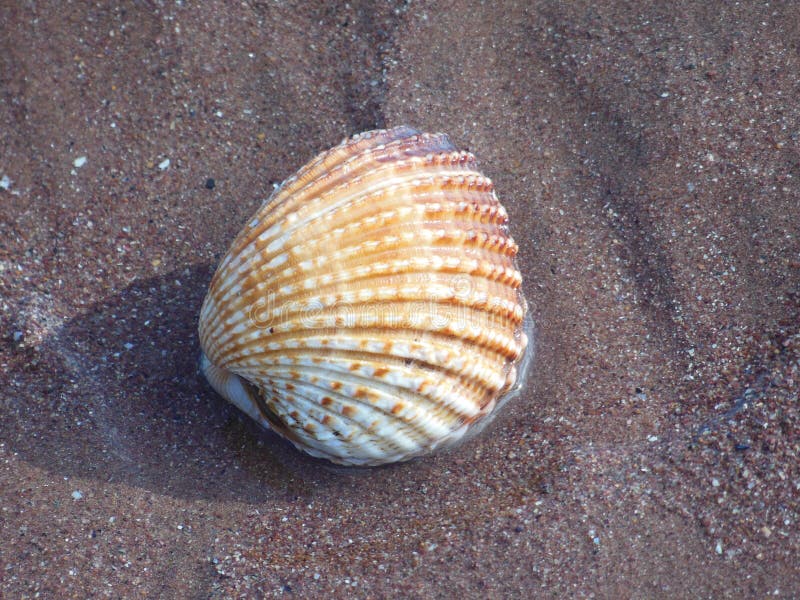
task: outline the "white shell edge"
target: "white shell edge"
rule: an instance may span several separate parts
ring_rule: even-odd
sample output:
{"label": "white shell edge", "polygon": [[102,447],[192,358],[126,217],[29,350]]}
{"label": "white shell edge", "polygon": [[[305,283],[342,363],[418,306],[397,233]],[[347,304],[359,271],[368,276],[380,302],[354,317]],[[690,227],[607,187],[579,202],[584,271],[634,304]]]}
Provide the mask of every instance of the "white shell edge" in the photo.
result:
{"label": "white shell edge", "polygon": [[200,363],[200,369],[212,387],[225,399],[236,406],[255,421],[267,429],[271,428],[268,421],[263,417],[256,403],[253,399],[243,379],[237,375],[214,365],[205,354],[201,352]]}

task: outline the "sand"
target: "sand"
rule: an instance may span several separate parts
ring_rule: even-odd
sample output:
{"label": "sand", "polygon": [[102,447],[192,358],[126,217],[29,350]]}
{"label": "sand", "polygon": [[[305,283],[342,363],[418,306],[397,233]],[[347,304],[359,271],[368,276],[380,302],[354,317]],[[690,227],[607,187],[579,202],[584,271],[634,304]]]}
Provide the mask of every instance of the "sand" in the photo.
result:
{"label": "sand", "polygon": [[[800,17],[794,2],[650,2],[389,3],[127,2],[112,10],[91,2],[3,2],[0,11],[0,580],[3,598],[463,597],[728,598],[800,597],[800,407],[800,50]],[[475,152],[509,212],[535,328],[535,356],[525,390],[481,436],[452,452],[383,469],[347,470],[305,457],[222,401],[197,373],[196,315],[216,263],[243,224],[277,184],[317,153],[360,130],[403,124],[448,133],[457,146]]]}

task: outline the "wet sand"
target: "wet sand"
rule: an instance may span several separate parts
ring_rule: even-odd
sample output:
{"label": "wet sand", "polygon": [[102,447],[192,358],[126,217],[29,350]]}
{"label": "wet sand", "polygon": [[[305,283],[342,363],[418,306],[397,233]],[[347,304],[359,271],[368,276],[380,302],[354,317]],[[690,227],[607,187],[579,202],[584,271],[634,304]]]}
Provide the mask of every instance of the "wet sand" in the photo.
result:
{"label": "wet sand", "polygon": [[[80,2],[3,2],[0,19],[0,390],[0,597],[402,597],[791,598],[800,596],[800,407],[800,50],[800,19],[795,3],[579,2],[348,4],[337,8],[254,2],[130,2],[111,10]],[[535,355],[526,388],[480,437],[449,453],[385,468],[348,471],[302,455],[219,399],[197,373],[196,316],[215,265],[244,223],[276,185],[318,152],[359,131],[401,124],[448,133],[456,145],[475,152],[509,212],[535,328]]]}

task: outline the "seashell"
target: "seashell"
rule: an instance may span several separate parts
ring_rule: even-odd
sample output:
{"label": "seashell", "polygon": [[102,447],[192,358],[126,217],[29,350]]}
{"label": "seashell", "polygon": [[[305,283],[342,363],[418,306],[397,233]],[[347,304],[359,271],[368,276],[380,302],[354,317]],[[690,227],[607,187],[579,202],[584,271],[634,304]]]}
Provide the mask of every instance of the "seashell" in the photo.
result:
{"label": "seashell", "polygon": [[518,385],[530,327],[515,258],[518,248],[507,232],[507,213],[494,194],[492,182],[478,171],[473,154],[456,150],[445,135],[420,133],[406,126],[358,134],[310,161],[271,195],[234,241],[214,275],[200,314],[201,369],[216,391],[262,425],[272,429],[309,454],[344,465],[375,465],[405,460],[454,444],[469,431],[477,431]]}

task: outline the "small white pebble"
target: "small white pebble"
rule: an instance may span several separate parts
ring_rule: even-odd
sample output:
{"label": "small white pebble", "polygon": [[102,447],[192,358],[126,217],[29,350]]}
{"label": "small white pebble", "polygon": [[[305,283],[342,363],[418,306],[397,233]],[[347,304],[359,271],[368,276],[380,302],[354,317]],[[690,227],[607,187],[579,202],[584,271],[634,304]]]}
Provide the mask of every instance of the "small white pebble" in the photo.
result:
{"label": "small white pebble", "polygon": [[320,575],[319,573],[314,573],[313,577],[315,581],[316,580],[319,580],[321,576]]}
{"label": "small white pebble", "polygon": [[78,490],[74,490],[71,495],[74,500],[80,500],[83,498],[83,494]]}
{"label": "small white pebble", "polygon": [[3,175],[3,176],[0,180],[0,189],[7,190],[11,187],[12,181],[7,175]]}
{"label": "small white pebble", "polygon": [[166,170],[170,165],[170,159],[168,158],[159,163],[158,168],[161,170]]}
{"label": "small white pebble", "polygon": [[711,482],[712,486],[715,487],[719,487],[720,485],[719,479],[713,478]]}
{"label": "small white pebble", "polygon": [[654,435],[652,435],[647,438],[649,442],[656,442],[658,441],[658,437]]}
{"label": "small white pebble", "polygon": [[130,350],[134,347],[134,344],[130,343],[131,342],[126,342],[124,345],[125,349]]}
{"label": "small white pebble", "polygon": [[86,156],[81,156],[77,158],[73,161],[73,163],[74,167],[79,168],[85,165],[88,159]]}
{"label": "small white pebble", "polygon": [[722,555],[723,551],[722,542],[718,540],[715,547],[715,551],[718,555]]}

